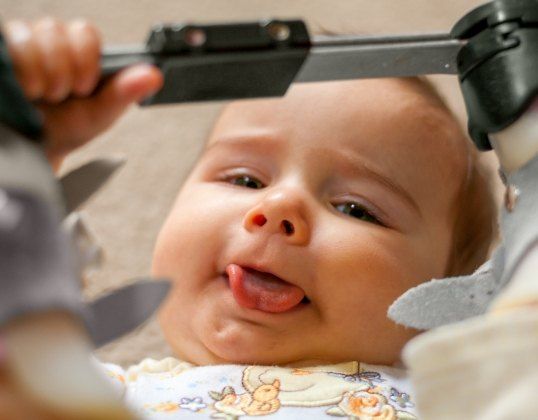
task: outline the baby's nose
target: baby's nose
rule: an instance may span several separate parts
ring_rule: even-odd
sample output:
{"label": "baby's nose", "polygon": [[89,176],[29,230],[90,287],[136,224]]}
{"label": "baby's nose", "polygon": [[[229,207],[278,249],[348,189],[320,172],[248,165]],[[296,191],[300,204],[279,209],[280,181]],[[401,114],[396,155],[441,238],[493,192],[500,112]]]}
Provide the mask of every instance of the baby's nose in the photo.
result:
{"label": "baby's nose", "polygon": [[244,219],[243,224],[246,230],[253,233],[257,232],[261,232],[269,234],[279,234],[283,236],[288,243],[296,245],[304,245],[308,243],[310,239],[310,227],[305,217],[304,203],[301,198],[290,192],[279,192],[267,196],[260,202],[247,212]]}

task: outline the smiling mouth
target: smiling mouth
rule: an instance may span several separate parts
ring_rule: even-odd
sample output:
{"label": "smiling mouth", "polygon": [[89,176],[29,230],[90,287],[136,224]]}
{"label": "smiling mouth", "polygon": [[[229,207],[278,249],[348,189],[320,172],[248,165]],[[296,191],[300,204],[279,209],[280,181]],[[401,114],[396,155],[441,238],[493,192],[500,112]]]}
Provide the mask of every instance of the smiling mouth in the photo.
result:
{"label": "smiling mouth", "polygon": [[260,271],[246,267],[242,267],[236,264],[229,264],[226,268],[226,274],[228,278],[230,287],[235,300],[241,306],[252,309],[256,309],[264,312],[275,313],[280,313],[289,311],[301,305],[310,303],[309,299],[301,288],[286,281],[270,273]]}

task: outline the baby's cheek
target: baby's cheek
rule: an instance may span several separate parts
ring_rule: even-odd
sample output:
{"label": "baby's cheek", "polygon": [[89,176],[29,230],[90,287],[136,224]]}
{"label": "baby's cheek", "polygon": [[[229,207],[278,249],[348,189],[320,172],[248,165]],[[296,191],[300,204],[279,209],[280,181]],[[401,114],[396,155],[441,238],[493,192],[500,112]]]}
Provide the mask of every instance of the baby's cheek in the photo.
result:
{"label": "baby's cheek", "polygon": [[327,251],[322,270],[326,292],[333,296],[333,301],[342,306],[356,305],[359,303],[364,307],[372,305],[378,306],[389,305],[397,297],[411,287],[420,282],[420,275],[415,262],[417,258],[412,246],[405,241],[388,237],[370,235],[364,236],[361,240],[351,239],[346,243],[341,242]]}
{"label": "baby's cheek", "polygon": [[[161,229],[154,250],[152,270],[154,275],[171,277],[175,280],[187,271],[194,271],[198,265],[202,263],[204,256],[204,251],[210,246],[210,242],[204,239],[204,232],[197,228],[197,223],[193,221],[188,212],[183,211],[177,212],[174,209],[171,214]],[[205,242],[206,246],[200,246]]]}
{"label": "baby's cheek", "polygon": [[157,276],[176,277],[176,271],[182,267],[182,260],[189,251],[184,233],[179,230],[174,222],[169,218],[162,227],[158,237],[154,251],[152,269],[153,275]]}
{"label": "baby's cheek", "polygon": [[229,226],[234,225],[232,215],[227,214],[231,211],[225,197],[221,197],[212,190],[210,186],[204,184],[185,188],[178,197],[174,206],[163,226],[157,240],[154,252],[152,274],[171,277],[176,283],[192,288],[205,282],[217,274],[217,260],[229,236]]}

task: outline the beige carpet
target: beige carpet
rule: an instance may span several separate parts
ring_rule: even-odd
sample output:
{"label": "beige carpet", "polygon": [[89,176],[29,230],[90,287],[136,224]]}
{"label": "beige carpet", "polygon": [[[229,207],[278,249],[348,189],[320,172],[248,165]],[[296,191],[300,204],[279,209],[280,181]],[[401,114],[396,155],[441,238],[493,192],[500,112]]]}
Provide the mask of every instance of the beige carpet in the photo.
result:
{"label": "beige carpet", "polygon": [[[97,156],[120,155],[127,157],[128,163],[106,188],[85,207],[84,213],[89,224],[106,251],[107,259],[102,270],[90,276],[86,292],[87,296],[93,296],[137,277],[148,274],[153,242],[177,190],[193,162],[220,106],[216,104],[169,106],[144,109],[134,108],[111,130],[68,160],[64,170]],[[158,22],[256,20],[267,17],[304,18],[313,32],[320,29],[345,33],[392,33],[445,32],[466,12],[483,1],[473,0],[246,0],[92,0],[0,0],[0,13],[4,21],[14,18],[31,19],[49,14],[64,19],[83,17],[95,22],[101,30],[106,44],[137,43],[143,42],[149,27]],[[154,320],[138,331],[98,351],[98,356],[105,360],[125,364],[135,362],[146,356],[159,357],[170,354],[156,324]],[[455,77],[439,76],[434,79],[461,120],[465,121],[464,110]]]}

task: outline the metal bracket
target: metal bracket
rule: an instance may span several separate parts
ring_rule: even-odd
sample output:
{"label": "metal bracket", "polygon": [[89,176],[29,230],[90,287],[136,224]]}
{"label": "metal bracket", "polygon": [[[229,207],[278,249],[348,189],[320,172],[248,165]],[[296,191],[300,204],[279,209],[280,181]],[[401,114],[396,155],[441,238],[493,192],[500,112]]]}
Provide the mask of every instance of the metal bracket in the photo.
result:
{"label": "metal bracket", "polygon": [[145,61],[158,66],[164,74],[164,86],[157,94],[145,101],[143,105],[243,98],[282,96],[294,80],[308,54],[310,46],[310,38],[304,22],[297,20],[270,20],[261,22],[212,25],[160,25],[153,28],[143,49],[138,51],[126,49],[115,52],[108,49],[103,57],[103,74],[111,74],[132,62]]}
{"label": "metal bracket", "polygon": [[497,0],[475,9],[461,19],[453,28],[451,34],[456,38],[469,40],[462,48],[458,56],[458,65],[461,87],[469,118],[469,132],[477,147],[482,150],[491,150],[488,134],[502,130],[514,122],[522,115],[538,92],[538,0]]}

